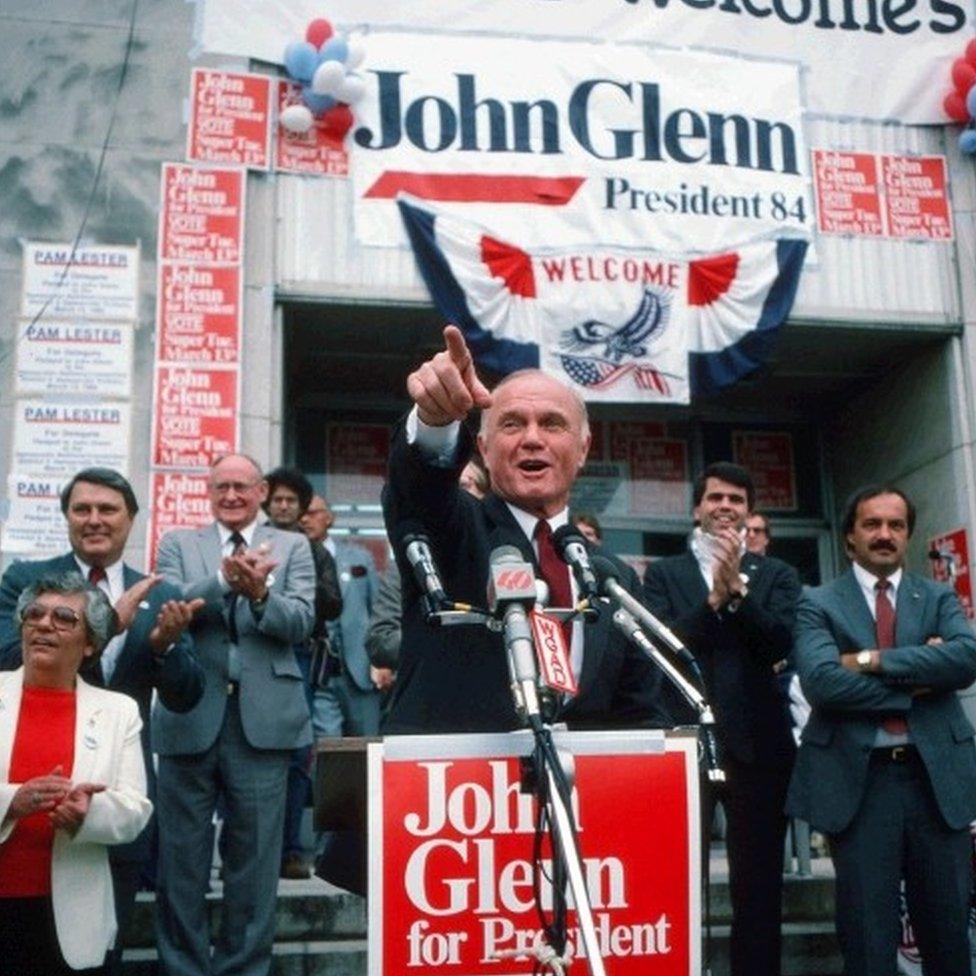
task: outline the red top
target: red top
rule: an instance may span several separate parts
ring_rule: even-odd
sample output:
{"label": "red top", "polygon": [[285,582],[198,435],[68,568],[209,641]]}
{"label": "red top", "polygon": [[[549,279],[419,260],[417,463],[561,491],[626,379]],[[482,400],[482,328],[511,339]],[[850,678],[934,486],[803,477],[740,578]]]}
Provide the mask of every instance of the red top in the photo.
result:
{"label": "red top", "polygon": [[[32,778],[49,774],[59,764],[64,776],[70,776],[73,768],[76,706],[75,691],[24,686],[7,780],[10,784],[21,784]],[[0,897],[35,897],[51,894],[51,866],[54,829],[47,811],[23,817],[17,821],[10,837],[0,845]]]}

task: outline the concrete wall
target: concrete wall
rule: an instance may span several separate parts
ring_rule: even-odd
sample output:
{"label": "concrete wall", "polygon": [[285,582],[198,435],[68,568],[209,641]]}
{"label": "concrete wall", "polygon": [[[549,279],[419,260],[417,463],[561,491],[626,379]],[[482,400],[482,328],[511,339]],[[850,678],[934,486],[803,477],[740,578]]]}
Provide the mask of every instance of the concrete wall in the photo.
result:
{"label": "concrete wall", "polygon": [[[0,5],[0,189],[0,471],[5,476],[10,463],[14,346],[21,291],[21,240],[72,241],[81,227],[112,116],[128,37],[132,0],[14,0]],[[142,245],[139,320],[135,345],[130,471],[139,498],[147,499],[160,162],[183,159],[185,146],[184,103],[188,90],[193,7],[182,0],[140,0],[126,79],[120,95],[103,168],[84,228],[85,243]],[[145,531],[144,511],[131,537],[129,557],[138,565],[142,562]]]}

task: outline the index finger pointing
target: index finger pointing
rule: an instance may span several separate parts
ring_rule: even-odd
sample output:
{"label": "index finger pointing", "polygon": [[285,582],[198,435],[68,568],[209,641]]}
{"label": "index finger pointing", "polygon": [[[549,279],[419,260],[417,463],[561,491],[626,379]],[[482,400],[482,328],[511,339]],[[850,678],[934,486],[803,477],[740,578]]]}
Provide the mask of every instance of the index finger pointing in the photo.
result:
{"label": "index finger pointing", "polygon": [[446,350],[457,367],[463,373],[472,362],[470,353],[460,329],[453,325],[448,325],[443,332],[446,346]]}

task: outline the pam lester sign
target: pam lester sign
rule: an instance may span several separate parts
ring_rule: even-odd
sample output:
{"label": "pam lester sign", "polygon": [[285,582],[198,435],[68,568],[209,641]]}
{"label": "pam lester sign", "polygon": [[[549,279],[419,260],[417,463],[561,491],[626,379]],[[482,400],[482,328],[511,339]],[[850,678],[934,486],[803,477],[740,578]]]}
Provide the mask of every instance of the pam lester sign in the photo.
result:
{"label": "pam lester sign", "polygon": [[[452,974],[459,976],[497,976],[531,972],[530,949],[541,939],[533,891],[534,799],[519,791],[520,757],[531,754],[531,738],[523,732],[510,735],[399,737],[369,747],[370,809],[369,976]],[[576,774],[572,811],[577,827],[585,878],[601,953],[612,976],[688,976],[699,972],[698,800],[695,738],[642,731],[638,733],[566,733],[556,739],[573,754]],[[577,958],[585,953],[574,908],[569,911],[569,948]],[[552,891],[542,882],[543,905],[551,909]],[[498,953],[515,952],[502,962]]]}
{"label": "pam lester sign", "polygon": [[393,199],[402,192],[463,211],[465,218],[491,227],[500,237],[530,245],[592,243],[703,251],[728,247],[761,237],[808,236],[811,219],[797,66],[624,44],[611,45],[421,34],[380,32],[370,35],[366,98],[356,106],[356,124],[348,141],[355,192],[356,235],[363,244],[385,246],[404,240]]}

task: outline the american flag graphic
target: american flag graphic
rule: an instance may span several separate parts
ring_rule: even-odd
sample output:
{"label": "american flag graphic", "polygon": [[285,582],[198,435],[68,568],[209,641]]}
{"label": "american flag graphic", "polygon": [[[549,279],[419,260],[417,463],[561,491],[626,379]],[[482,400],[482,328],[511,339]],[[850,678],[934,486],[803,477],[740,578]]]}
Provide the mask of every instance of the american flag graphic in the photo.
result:
{"label": "american flag graphic", "polygon": [[634,373],[634,381],[639,389],[656,392],[666,396],[670,393],[670,387],[665,376],[654,368],[634,363],[616,365],[601,359],[561,355],[560,359],[567,376],[579,385],[595,390],[608,389],[629,374]]}

